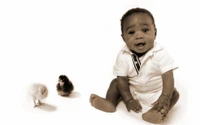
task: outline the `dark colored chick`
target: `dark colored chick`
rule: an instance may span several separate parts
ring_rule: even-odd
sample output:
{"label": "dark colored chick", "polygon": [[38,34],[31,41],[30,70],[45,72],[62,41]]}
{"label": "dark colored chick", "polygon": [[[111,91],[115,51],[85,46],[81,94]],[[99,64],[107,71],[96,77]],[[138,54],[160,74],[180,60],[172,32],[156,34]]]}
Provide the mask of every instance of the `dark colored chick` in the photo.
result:
{"label": "dark colored chick", "polygon": [[72,83],[68,78],[66,75],[60,75],[59,78],[58,82],[56,87],[57,89],[58,94],[62,96],[69,96],[74,89],[74,87]]}

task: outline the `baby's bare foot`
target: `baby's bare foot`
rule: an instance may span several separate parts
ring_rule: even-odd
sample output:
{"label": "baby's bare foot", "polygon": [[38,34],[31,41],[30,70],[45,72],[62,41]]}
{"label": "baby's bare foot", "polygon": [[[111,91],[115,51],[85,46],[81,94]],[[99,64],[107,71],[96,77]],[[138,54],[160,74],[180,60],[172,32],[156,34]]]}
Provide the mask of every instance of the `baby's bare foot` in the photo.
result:
{"label": "baby's bare foot", "polygon": [[151,123],[158,124],[162,123],[164,120],[165,119],[165,115],[164,115],[160,112],[158,112],[155,110],[150,109],[150,110],[142,115],[143,120],[144,120]]}
{"label": "baby's bare foot", "polygon": [[97,109],[102,110],[100,111],[111,112],[115,112],[116,111],[116,107],[110,102],[103,98],[95,94],[91,94],[90,99],[90,101],[91,105]]}

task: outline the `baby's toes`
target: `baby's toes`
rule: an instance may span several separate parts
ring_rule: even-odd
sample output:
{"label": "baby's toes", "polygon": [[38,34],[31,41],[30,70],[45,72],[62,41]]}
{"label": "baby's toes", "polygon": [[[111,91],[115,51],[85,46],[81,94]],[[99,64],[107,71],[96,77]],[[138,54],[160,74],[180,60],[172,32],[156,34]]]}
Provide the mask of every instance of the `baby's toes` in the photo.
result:
{"label": "baby's toes", "polygon": [[96,98],[96,95],[95,94],[91,94],[90,97],[90,101]]}
{"label": "baby's toes", "polygon": [[91,94],[90,97],[90,103],[92,104],[95,99],[96,99],[97,95],[93,94]]}
{"label": "baby's toes", "polygon": [[96,95],[95,94],[91,94],[90,97],[90,99],[92,99],[96,97]]}

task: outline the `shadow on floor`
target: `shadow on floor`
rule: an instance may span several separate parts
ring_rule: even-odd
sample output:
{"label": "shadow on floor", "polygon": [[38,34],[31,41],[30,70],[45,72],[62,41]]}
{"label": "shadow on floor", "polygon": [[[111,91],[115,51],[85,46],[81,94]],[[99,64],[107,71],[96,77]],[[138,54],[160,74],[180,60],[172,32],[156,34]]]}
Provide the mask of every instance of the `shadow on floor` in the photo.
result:
{"label": "shadow on floor", "polygon": [[41,105],[42,106],[35,107],[45,111],[51,112],[56,110],[56,107],[52,105],[45,103]]}

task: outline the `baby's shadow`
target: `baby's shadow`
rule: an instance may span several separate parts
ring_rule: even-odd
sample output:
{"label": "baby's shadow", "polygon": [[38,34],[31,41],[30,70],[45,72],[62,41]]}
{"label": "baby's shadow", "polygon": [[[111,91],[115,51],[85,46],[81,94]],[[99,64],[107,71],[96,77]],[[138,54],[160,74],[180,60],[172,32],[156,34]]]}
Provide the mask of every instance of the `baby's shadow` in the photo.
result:
{"label": "baby's shadow", "polygon": [[45,111],[51,112],[56,110],[56,107],[52,105],[45,103],[43,103],[43,104],[37,107],[38,108]]}

